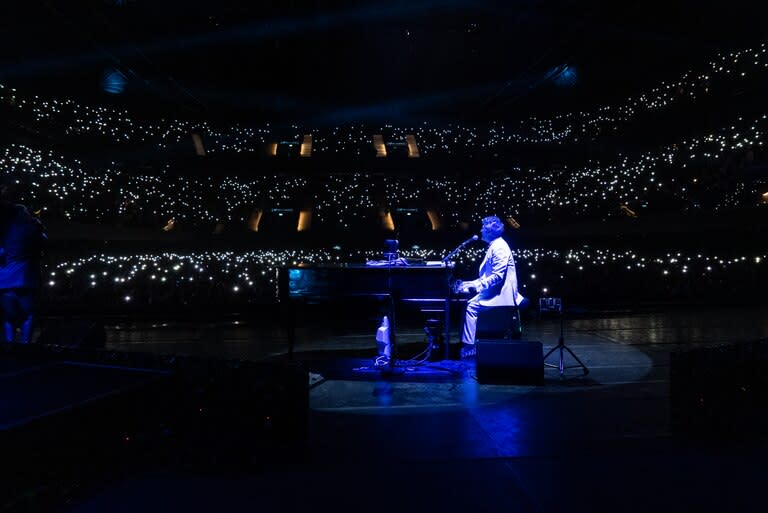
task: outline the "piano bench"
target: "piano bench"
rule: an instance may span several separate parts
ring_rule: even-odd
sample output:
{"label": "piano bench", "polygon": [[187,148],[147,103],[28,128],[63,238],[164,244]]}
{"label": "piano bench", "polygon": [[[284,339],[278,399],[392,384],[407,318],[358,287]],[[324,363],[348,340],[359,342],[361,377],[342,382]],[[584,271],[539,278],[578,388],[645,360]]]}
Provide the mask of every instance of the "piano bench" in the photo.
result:
{"label": "piano bench", "polygon": [[486,309],[479,312],[477,322],[475,339],[493,339],[518,340],[522,338],[522,325],[519,308],[514,306],[500,306]]}

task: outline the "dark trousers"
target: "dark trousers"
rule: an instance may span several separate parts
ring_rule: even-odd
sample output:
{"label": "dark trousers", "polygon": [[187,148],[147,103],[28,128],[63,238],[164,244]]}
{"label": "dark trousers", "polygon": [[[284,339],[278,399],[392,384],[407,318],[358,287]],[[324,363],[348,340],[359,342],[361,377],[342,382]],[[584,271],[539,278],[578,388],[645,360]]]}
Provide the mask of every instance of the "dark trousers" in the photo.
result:
{"label": "dark trousers", "polygon": [[29,288],[16,288],[14,289],[3,289],[0,293],[0,308],[2,309],[3,331],[3,335],[6,342],[14,342],[16,329],[20,328],[20,343],[30,343],[34,328],[36,304],[36,296],[35,289]]}

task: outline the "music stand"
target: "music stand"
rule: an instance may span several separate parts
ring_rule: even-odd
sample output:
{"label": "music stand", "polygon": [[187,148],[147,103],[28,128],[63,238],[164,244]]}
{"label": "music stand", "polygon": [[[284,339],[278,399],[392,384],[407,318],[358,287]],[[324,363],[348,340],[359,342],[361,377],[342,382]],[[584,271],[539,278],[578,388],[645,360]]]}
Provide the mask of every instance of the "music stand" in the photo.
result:
{"label": "music stand", "polygon": [[[545,354],[543,358],[545,366],[559,369],[560,379],[564,379],[564,370],[570,368],[582,368],[584,377],[588,374],[589,370],[586,366],[570,348],[565,344],[564,337],[564,310],[561,298],[540,298],[540,313],[542,310],[542,301],[545,300],[546,310],[558,310],[560,317],[560,334],[557,345],[552,348]],[[559,361],[557,365],[546,363],[546,359],[556,350],[559,350]],[[564,351],[567,351],[576,361],[578,365],[564,365]]]}
{"label": "music stand", "polygon": [[383,255],[388,261],[390,264],[398,259],[399,240],[393,239],[385,239],[385,245]]}
{"label": "music stand", "polygon": [[389,304],[389,310],[390,328],[389,333],[390,351],[390,355],[388,363],[388,372],[395,372],[397,356],[396,328],[397,324],[396,319],[396,307],[392,281],[392,266],[398,259],[399,240],[393,239],[386,239],[385,244],[384,255],[388,261],[387,270],[387,293]]}

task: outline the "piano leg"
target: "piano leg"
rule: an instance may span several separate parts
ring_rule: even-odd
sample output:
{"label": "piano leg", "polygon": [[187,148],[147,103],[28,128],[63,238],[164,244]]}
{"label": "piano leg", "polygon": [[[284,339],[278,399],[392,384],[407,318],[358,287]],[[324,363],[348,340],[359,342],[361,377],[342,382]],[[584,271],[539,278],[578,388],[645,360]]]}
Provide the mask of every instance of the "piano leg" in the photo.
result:
{"label": "piano leg", "polygon": [[289,361],[293,361],[294,352],[296,337],[296,320],[297,316],[296,313],[297,305],[290,299],[282,302],[280,310],[280,320],[285,327],[288,340],[288,357]]}
{"label": "piano leg", "polygon": [[444,341],[445,339],[444,348],[444,359],[446,360],[450,359],[450,297],[446,296],[444,307],[444,324],[445,332]]}
{"label": "piano leg", "polygon": [[390,324],[390,331],[389,335],[390,339],[390,353],[389,368],[390,372],[394,372],[396,367],[397,357],[397,333],[396,310],[396,301],[394,295],[390,293],[389,298]]}

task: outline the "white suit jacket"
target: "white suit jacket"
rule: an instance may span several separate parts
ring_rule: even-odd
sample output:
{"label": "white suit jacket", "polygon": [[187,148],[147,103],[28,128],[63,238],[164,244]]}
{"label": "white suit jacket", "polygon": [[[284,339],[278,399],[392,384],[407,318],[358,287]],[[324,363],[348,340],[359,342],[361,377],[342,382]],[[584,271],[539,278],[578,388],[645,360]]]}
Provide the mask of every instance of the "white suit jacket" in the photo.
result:
{"label": "white suit jacket", "polygon": [[479,269],[480,277],[476,281],[478,285],[478,293],[476,297],[481,305],[490,307],[519,305],[523,298],[518,289],[515,264],[512,253],[507,243],[501,236],[491,242]]}

